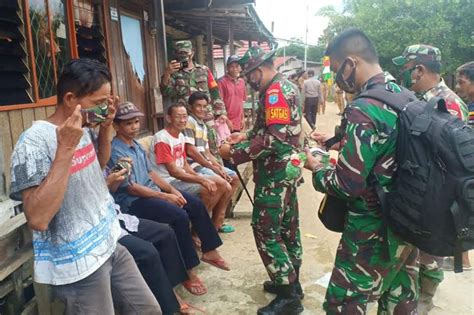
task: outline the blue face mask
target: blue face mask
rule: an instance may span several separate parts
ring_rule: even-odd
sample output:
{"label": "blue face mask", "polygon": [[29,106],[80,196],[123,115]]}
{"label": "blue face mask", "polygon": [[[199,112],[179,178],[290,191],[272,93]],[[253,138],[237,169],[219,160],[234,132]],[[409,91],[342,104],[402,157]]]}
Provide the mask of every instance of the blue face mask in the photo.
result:
{"label": "blue face mask", "polygon": [[89,127],[97,125],[102,123],[105,122],[109,113],[108,107],[109,107],[107,102],[104,102],[92,108],[84,109],[81,110],[81,112],[85,118],[85,122],[84,127]]}

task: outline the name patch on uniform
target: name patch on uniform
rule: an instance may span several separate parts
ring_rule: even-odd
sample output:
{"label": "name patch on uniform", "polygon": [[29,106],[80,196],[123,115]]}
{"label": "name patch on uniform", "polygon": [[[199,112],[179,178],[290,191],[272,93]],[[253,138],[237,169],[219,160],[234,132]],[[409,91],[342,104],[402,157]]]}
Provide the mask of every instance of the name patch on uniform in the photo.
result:
{"label": "name patch on uniform", "polygon": [[266,125],[269,126],[273,124],[289,124],[291,120],[291,115],[290,108],[282,92],[280,83],[277,82],[270,86],[266,92],[265,101],[265,107]]}

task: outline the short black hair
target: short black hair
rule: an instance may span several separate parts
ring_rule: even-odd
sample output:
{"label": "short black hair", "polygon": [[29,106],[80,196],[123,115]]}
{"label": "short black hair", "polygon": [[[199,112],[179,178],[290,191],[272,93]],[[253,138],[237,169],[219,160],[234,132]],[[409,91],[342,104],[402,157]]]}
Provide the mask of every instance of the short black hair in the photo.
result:
{"label": "short black hair", "polygon": [[428,71],[433,73],[440,74],[441,72],[442,66],[440,62],[436,61],[418,61],[415,63],[425,66],[426,69],[428,69]]}
{"label": "short black hair", "polygon": [[77,97],[82,97],[93,93],[101,88],[105,84],[111,82],[111,75],[109,70],[105,64],[96,60],[85,58],[72,60],[65,65],[64,66],[58,79],[57,88],[57,95],[58,103],[62,103],[64,97],[68,92],[72,92]]}
{"label": "short black hair", "polygon": [[338,35],[331,41],[326,49],[325,55],[337,60],[342,61],[350,55],[354,55],[359,57],[370,64],[374,64],[379,62],[378,54],[375,47],[372,42],[366,34],[357,28],[349,28]]}
{"label": "short black hair", "polygon": [[210,101],[208,96],[206,93],[198,91],[192,93],[188,100],[188,103],[191,107],[196,101],[201,100],[206,100],[207,103],[211,102]]}
{"label": "short black hair", "polygon": [[172,115],[175,108],[184,107],[186,106],[182,103],[180,102],[174,104],[173,104],[168,107],[167,111],[167,115],[171,116]]}
{"label": "short black hair", "polygon": [[457,72],[458,75],[460,75],[464,76],[470,80],[468,81],[474,82],[474,61],[472,61],[464,64],[459,67],[456,72]]}
{"label": "short black hair", "polygon": [[308,75],[311,77],[313,77],[315,74],[314,70],[308,70]]}

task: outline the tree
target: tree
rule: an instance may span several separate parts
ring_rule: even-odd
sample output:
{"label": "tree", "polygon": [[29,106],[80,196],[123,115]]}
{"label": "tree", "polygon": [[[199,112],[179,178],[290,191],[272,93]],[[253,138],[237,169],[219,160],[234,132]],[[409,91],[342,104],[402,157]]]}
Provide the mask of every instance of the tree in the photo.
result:
{"label": "tree", "polygon": [[[299,60],[304,60],[304,53],[305,45],[301,40],[297,39],[292,39],[291,43],[283,48],[283,47],[278,48],[276,54],[278,56],[283,56],[284,54],[287,56],[296,56]],[[312,61],[319,61],[322,59],[325,47],[320,45],[316,46],[308,46],[307,56],[307,60]]]}
{"label": "tree", "polygon": [[378,51],[381,65],[385,69],[397,74],[399,70],[392,64],[391,59],[401,54],[406,46],[421,43],[432,45],[437,47],[441,50],[443,63],[443,73],[453,73],[458,66],[468,61],[474,60],[474,33],[472,25],[474,18],[474,2],[467,0],[435,1],[429,0],[399,0],[387,1],[365,0],[344,0],[345,11],[341,14],[335,10],[327,7],[320,10],[319,14],[328,17],[330,21],[328,26],[319,40],[320,44],[327,44],[333,37],[344,29],[354,25],[367,33],[374,43]]}

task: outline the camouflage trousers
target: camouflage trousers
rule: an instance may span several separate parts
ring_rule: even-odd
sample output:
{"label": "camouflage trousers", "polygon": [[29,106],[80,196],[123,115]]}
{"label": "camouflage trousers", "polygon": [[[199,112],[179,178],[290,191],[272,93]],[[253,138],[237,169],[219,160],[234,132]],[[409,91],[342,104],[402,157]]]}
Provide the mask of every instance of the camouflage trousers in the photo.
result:
{"label": "camouflage trousers", "polygon": [[296,280],[295,266],[297,267],[301,266],[302,260],[302,251],[299,226],[299,217],[298,204],[295,186],[283,187],[263,186],[256,184],[254,197],[255,201],[255,205],[252,216],[252,226],[257,248],[266,269],[272,281],[279,285],[289,284]]}
{"label": "camouflage trousers", "polygon": [[[419,262],[420,260],[420,272],[419,270],[420,283],[426,283],[425,280],[433,283],[433,285],[437,285],[443,281],[444,277],[444,273],[442,269],[442,265],[444,258],[442,257],[434,256],[426,253],[420,250]],[[422,281],[423,277],[425,281]]]}
{"label": "camouflage trousers", "polygon": [[370,223],[357,229],[347,228],[349,221],[343,234],[337,251],[335,263],[323,306],[328,314],[366,314],[370,305],[378,303],[378,314],[416,314],[418,295],[418,250],[411,245],[400,240],[389,231],[387,232],[388,244],[383,242],[377,232],[369,230],[374,227]]}
{"label": "camouflage trousers", "polygon": [[214,156],[221,165],[223,165],[223,161],[219,153],[219,146],[217,142],[218,141],[217,134],[217,133],[213,125],[206,123],[207,127],[208,135],[208,141],[210,153]]}

